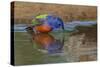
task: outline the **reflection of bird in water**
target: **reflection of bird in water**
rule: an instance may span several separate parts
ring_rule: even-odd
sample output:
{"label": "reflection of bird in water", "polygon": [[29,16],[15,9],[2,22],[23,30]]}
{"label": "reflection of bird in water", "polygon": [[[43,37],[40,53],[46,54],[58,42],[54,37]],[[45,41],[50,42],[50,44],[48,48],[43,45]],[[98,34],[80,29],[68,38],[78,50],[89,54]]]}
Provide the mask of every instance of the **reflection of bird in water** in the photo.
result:
{"label": "reflection of bird in water", "polygon": [[33,35],[33,40],[37,43],[39,44],[36,44],[47,50],[49,54],[50,53],[58,53],[62,52],[62,48],[64,44],[63,45],[63,40],[61,43],[61,41],[56,39],[52,36],[48,34],[40,33],[36,34],[33,33],[32,37]]}
{"label": "reflection of bird in water", "polygon": [[64,29],[64,25],[62,19],[59,17],[53,15],[43,14],[44,15],[39,15],[35,17],[36,18],[32,20],[32,24],[34,25],[27,27],[27,29],[31,29],[32,30],[36,33],[40,32],[41,33],[47,33],[55,29],[62,27],[62,29]]}

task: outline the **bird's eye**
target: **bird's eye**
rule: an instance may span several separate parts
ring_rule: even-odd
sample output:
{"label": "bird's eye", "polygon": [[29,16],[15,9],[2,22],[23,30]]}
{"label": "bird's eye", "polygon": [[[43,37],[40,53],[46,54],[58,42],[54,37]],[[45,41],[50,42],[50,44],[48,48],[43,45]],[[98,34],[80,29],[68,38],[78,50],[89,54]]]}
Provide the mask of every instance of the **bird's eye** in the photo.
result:
{"label": "bird's eye", "polygon": [[57,24],[60,26],[62,24]]}

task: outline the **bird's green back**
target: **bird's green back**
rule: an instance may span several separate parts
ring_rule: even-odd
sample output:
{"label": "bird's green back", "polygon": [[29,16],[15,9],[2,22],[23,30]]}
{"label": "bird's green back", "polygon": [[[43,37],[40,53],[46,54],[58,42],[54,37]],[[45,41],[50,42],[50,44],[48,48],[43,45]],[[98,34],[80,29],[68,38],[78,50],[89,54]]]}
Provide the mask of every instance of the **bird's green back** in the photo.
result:
{"label": "bird's green back", "polygon": [[45,18],[48,14],[41,14],[43,15],[39,15],[35,17],[36,18],[32,20],[32,24],[34,25],[42,23],[38,20],[37,19]]}

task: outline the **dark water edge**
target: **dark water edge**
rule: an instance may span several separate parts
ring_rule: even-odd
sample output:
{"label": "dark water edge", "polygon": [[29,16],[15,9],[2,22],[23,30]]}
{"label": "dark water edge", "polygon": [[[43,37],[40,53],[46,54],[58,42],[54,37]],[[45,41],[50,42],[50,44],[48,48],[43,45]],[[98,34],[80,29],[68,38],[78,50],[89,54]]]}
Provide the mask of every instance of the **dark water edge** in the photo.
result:
{"label": "dark water edge", "polygon": [[[92,61],[96,61],[97,59],[97,29],[96,27],[98,26],[94,25],[96,26],[86,27],[81,27],[74,31],[68,32],[69,31],[59,32],[60,31],[56,32],[52,32],[48,34],[37,34],[39,35],[30,34],[27,32],[17,32],[13,33],[16,35],[14,35],[15,37],[14,41],[15,55],[15,65],[26,65],[37,64],[41,64],[58,63],[64,63],[75,62]],[[49,44],[49,47],[47,48],[44,40],[46,39],[46,43],[51,43],[51,42],[55,44],[56,44],[56,46],[52,44]],[[39,39],[39,40],[37,39],[38,37]]]}

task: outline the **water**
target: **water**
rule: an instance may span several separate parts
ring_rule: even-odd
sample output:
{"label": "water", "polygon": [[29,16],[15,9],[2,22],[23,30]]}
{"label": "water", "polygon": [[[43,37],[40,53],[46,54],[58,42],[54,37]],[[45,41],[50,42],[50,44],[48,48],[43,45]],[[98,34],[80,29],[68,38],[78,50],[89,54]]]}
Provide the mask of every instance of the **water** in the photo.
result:
{"label": "water", "polygon": [[[25,29],[27,26],[28,25],[24,24],[15,25],[14,32],[15,39],[14,40],[15,56],[15,65],[24,65],[37,64],[41,64],[58,63],[63,63],[74,62],[89,61],[93,61],[97,60],[97,38],[96,31],[97,33],[96,27],[95,27],[91,25],[97,24],[93,21],[88,21],[86,24],[86,20],[84,23],[80,21],[77,22],[75,21],[67,24],[65,24],[65,28],[66,30],[64,32],[60,31],[56,31],[56,30],[52,32],[51,32],[48,34],[41,34],[43,33],[36,34],[27,32]],[[75,30],[77,26],[86,26],[81,28],[80,28],[76,30]],[[90,27],[85,27],[87,26],[92,26]]]}
{"label": "water", "polygon": [[[96,21],[71,21],[73,22],[68,22],[64,24],[64,27],[66,31],[72,31],[76,29],[76,27],[81,26],[89,26],[97,24],[96,23]],[[28,32],[24,29],[27,28],[28,25],[26,24],[15,24],[14,27],[14,32]],[[56,29],[53,31],[58,30],[60,29]],[[31,25],[31,24],[30,23],[30,25]]]}

